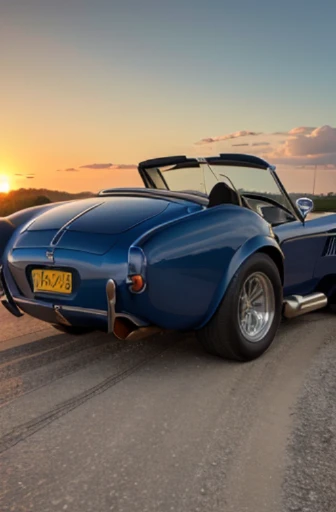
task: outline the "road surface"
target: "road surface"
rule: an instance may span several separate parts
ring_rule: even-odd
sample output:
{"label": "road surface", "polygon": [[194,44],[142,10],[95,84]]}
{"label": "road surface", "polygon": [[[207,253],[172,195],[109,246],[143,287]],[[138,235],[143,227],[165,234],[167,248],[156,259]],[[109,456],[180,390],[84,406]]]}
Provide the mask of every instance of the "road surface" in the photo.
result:
{"label": "road surface", "polygon": [[121,342],[101,333],[75,337],[62,334],[45,324],[26,317],[17,320],[1,308],[0,313],[0,512],[25,512],[67,511],[72,512],[173,512],[236,512],[335,511],[336,497],[336,316],[322,311],[283,324],[272,347],[262,358],[248,364],[230,363],[205,354],[192,335],[184,336],[168,333],[139,342]]}

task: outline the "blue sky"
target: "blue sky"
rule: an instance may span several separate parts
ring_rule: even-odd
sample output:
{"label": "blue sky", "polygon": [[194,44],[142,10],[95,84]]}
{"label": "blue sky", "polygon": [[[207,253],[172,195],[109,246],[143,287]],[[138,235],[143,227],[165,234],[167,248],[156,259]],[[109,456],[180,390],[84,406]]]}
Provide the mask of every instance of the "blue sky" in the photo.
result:
{"label": "blue sky", "polygon": [[[238,2],[186,0],[161,2],[152,0],[56,0],[0,0],[0,23],[1,65],[0,100],[5,129],[4,143],[0,144],[1,170],[10,174],[35,173],[40,183],[50,180],[57,168],[78,168],[91,162],[133,164],[142,159],[169,153],[195,153],[194,143],[202,139],[247,130],[270,134],[276,132],[287,132],[297,127],[336,127],[335,93],[336,3],[324,0],[318,3],[286,0],[278,3],[263,0]],[[336,132],[328,132],[328,141],[336,139]],[[224,148],[215,145],[210,148],[216,153]],[[88,173],[85,178],[92,189],[91,179]],[[336,164],[336,150],[330,164]]]}

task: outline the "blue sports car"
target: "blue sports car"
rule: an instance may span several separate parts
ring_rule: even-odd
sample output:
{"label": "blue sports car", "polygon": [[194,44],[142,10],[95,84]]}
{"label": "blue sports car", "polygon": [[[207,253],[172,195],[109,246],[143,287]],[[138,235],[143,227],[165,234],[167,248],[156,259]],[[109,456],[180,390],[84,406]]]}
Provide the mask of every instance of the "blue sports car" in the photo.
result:
{"label": "blue sports car", "polygon": [[103,330],[121,339],[136,338],[154,328],[184,331],[194,330],[206,350],[218,356],[243,361],[251,360],[261,355],[272,344],[282,316],[290,318],[336,303],[336,214],[307,215],[314,209],[310,198],[300,198],[294,204],[276,173],[274,166],[255,156],[239,154],[221,154],[213,157],[193,158],[177,156],[149,160],[139,163],[138,170],[144,184],[144,188],[107,189],[88,199],[49,204],[21,211],[0,220],[0,248],[2,303],[14,315],[19,317],[24,313],[50,323],[63,331],[78,333],[93,330]]}

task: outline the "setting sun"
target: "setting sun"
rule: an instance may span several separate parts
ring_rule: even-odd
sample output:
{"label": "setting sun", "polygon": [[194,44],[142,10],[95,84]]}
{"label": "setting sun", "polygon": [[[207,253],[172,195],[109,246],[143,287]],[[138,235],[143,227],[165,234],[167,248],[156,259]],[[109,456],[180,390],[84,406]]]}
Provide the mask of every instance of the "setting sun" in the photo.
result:
{"label": "setting sun", "polygon": [[4,177],[0,178],[0,193],[8,193],[10,190],[10,185],[8,179]]}

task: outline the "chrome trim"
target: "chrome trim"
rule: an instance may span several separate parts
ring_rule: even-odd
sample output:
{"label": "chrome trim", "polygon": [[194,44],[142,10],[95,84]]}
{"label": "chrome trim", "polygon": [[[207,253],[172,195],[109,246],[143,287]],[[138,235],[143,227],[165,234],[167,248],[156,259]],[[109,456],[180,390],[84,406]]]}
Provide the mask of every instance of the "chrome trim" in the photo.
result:
{"label": "chrome trim", "polygon": [[113,333],[114,329],[114,326],[116,318],[115,306],[116,304],[116,286],[114,280],[110,279],[107,282],[106,287],[106,291],[108,306],[108,333]]}
{"label": "chrome trim", "polygon": [[[97,309],[84,308],[72,306],[59,306],[61,311],[78,312],[78,313],[89,314],[97,316],[108,317],[108,311]],[[132,315],[124,313],[115,313],[115,318],[125,318],[133,323],[138,327],[147,326],[147,323],[143,321]]]}
{"label": "chrome trim", "polygon": [[22,234],[29,229],[30,226],[37,220],[38,216],[35,217],[26,223],[20,231],[20,234]]}
{"label": "chrome trim", "polygon": [[[87,213],[92,210],[96,208],[102,204],[105,204],[102,202],[98,202],[100,203],[96,203],[93,205],[84,210],[72,218],[63,225],[54,236],[50,243],[50,246],[56,246],[57,244],[61,239],[64,233],[61,233],[64,231],[74,222]],[[60,238],[58,239],[56,243],[55,242],[55,241],[59,236],[61,234]]]}
{"label": "chrome trim", "polygon": [[[241,206],[243,205],[241,197],[241,194],[240,194],[230,178],[226,175],[221,173],[219,175],[227,179],[230,183],[233,189],[236,193],[238,198],[239,204]],[[216,178],[216,176],[210,167],[209,165],[209,167],[210,169],[214,175]]]}
{"label": "chrome trim", "polygon": [[147,323],[136,317],[130,314],[122,313],[116,313],[115,309],[116,301],[116,285],[113,279],[109,279],[106,284],[106,291],[108,306],[107,317],[108,315],[108,327],[107,332],[114,334],[114,328],[115,322],[117,318],[124,318],[130,321],[134,324],[136,328],[143,329],[148,327],[148,323]]}
{"label": "chrome trim", "polygon": [[327,247],[324,255],[325,257],[336,256],[336,236],[331,236],[328,242],[327,243]]}
{"label": "chrome trim", "polygon": [[124,318],[132,322],[135,326],[140,327],[147,327],[148,325],[149,324],[132,315],[128,314],[120,313],[116,313],[116,318]]}
{"label": "chrome trim", "polygon": [[303,225],[305,220],[304,218],[292,200],[282,182],[276,172],[276,166],[272,165],[269,164],[267,168],[267,169],[271,174],[281,193],[284,195],[292,209],[295,218],[301,222]]}
{"label": "chrome trim", "polygon": [[[52,303],[34,300],[21,297],[13,297],[13,300],[18,303],[25,304],[38,307],[45,307],[53,310],[63,316],[61,312],[76,312],[96,316],[114,318],[110,323],[114,325],[115,318],[124,318],[130,321],[137,327],[144,327],[148,326],[148,323],[130,314],[124,313],[115,313],[115,303],[113,303],[113,298],[111,295],[111,291],[113,287],[111,284],[107,287],[109,292],[108,299],[112,298],[112,302],[109,307],[108,311],[97,309],[84,308],[80,307],[55,304]],[[107,332],[113,332],[113,330],[109,331]],[[113,282],[112,280],[108,280]]]}
{"label": "chrome trim", "polygon": [[[304,219],[306,219],[307,215],[312,212],[313,212],[314,208],[314,203],[312,199],[307,197],[301,197],[297,199],[296,198],[295,204],[297,208],[300,212]],[[310,206],[305,208],[303,208],[300,204],[301,201],[308,201],[310,204]]]}
{"label": "chrome trim", "polygon": [[284,316],[287,318],[292,318],[320,309],[324,308],[328,304],[328,300],[325,294],[316,292],[306,296],[294,295],[284,298]]}
{"label": "chrome trim", "polygon": [[240,291],[239,299],[238,316],[238,324],[241,332],[246,340],[252,343],[256,343],[263,339],[267,334],[272,326],[275,314],[275,299],[273,286],[269,278],[263,272],[255,272],[247,277]]}
{"label": "chrome trim", "polygon": [[281,241],[281,245],[284,243],[288,243],[294,241],[306,239],[326,237],[331,237],[336,235],[332,234],[335,232],[333,231],[331,232],[323,232],[299,235],[296,235],[290,238],[287,238]]}
{"label": "chrome trim", "polygon": [[58,322],[64,325],[70,326],[72,325],[62,314],[60,310],[61,310],[60,306],[54,306],[54,309]]}
{"label": "chrome trim", "polygon": [[81,313],[90,314],[98,316],[102,316],[106,317],[107,315],[107,311],[96,309],[84,308],[72,306],[65,306],[61,305],[63,306],[54,306],[55,308],[58,307],[63,311],[76,312]]}
{"label": "chrome trim", "polygon": [[34,306],[38,306],[45,307],[51,309],[53,308],[53,305],[51,303],[47,302],[40,301],[29,299],[22,297],[13,296],[13,300],[16,302],[20,303]]}

